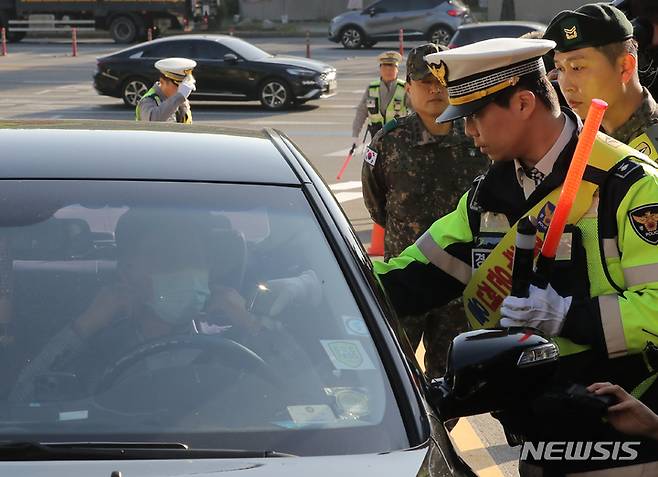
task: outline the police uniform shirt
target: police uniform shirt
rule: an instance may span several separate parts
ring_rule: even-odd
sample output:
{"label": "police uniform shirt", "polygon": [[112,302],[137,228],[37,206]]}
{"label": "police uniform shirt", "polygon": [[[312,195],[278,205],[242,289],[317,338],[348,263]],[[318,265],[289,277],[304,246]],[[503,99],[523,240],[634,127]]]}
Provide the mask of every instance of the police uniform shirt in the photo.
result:
{"label": "police uniform shirt", "polygon": [[[560,135],[557,140],[551,148],[534,167],[537,171],[545,177],[552,172],[555,163],[561,153],[572,138],[577,126],[568,116],[562,113],[564,120],[564,125]],[[526,199],[533,193],[537,186],[541,181],[536,181],[527,174],[527,167],[521,164],[521,162],[515,159],[514,161],[516,169],[518,183],[522,187]]]}

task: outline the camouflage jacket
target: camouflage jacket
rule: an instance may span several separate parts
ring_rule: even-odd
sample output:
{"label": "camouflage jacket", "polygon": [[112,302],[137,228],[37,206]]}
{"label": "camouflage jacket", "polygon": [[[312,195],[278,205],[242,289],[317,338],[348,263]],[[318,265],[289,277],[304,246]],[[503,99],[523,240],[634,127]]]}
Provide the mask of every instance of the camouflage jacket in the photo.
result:
{"label": "camouflage jacket", "polygon": [[425,128],[418,114],[414,113],[406,117],[391,121],[379,132],[366,150],[362,172],[363,197],[372,219],[386,229],[385,242],[385,258],[397,255],[410,245],[440,217],[452,211],[463,193],[469,189],[474,179],[486,170],[489,161],[474,147],[471,139],[464,134],[463,121],[454,121],[452,131],[448,135],[434,136]]}
{"label": "camouflage jacket", "polygon": [[[633,114],[626,123],[611,133],[610,135],[624,144],[628,144],[639,136],[648,131],[650,127],[658,123],[658,105],[647,89],[643,88],[644,99],[641,105]],[[658,130],[655,134],[649,133],[650,138],[654,143],[654,147],[658,149]],[[640,151],[645,153],[648,151]]]}

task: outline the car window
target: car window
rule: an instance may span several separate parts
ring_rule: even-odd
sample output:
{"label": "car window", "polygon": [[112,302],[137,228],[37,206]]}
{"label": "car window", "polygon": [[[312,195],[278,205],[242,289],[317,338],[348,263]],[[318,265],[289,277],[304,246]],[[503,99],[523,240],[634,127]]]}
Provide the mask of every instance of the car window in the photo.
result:
{"label": "car window", "polygon": [[144,53],[141,57],[148,58],[164,58],[173,57],[194,58],[194,42],[177,40],[178,41],[169,41],[156,43],[145,49]]}
{"label": "car window", "polygon": [[228,53],[233,53],[230,49],[218,42],[208,41],[197,41],[194,45],[195,52],[193,58],[196,58],[204,60],[223,60],[225,55]]}
{"label": "car window", "polygon": [[368,325],[305,196],[300,188],[250,185],[71,181],[4,181],[0,193],[0,274],[4,288],[11,284],[11,345],[0,348],[4,365],[0,369],[0,440],[41,441],[46,434],[49,441],[116,442],[182,442],[193,448],[221,448],[280,451],[300,455],[327,455],[384,452],[409,446],[396,399]]}
{"label": "car window", "polygon": [[248,61],[256,61],[271,57],[271,54],[242,39],[234,37],[222,38],[222,43],[238,55]]}
{"label": "car window", "polygon": [[400,0],[382,0],[373,6],[377,11],[382,12],[398,12],[406,10],[408,7],[408,2]]}
{"label": "car window", "polygon": [[408,10],[426,10],[432,9],[444,2],[446,0],[410,0],[407,5],[408,5]]}

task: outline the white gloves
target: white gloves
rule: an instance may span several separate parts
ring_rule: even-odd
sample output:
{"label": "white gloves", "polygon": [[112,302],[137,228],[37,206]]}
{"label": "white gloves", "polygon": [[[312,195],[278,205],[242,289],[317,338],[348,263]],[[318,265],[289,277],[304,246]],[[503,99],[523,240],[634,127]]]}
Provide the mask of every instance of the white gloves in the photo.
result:
{"label": "white gloves", "polygon": [[183,81],[182,81],[178,87],[178,91],[186,100],[192,92],[196,90],[195,81],[194,77],[188,74]]}
{"label": "white gloves", "polygon": [[266,285],[275,296],[274,301],[269,311],[269,316],[276,316],[293,303],[316,305],[320,303],[322,294],[321,285],[315,273],[311,270],[307,270],[297,277],[269,280]]}
{"label": "white gloves", "polygon": [[500,319],[500,327],[530,327],[535,328],[550,336],[557,336],[562,329],[564,321],[572,301],[572,297],[561,297],[550,285],[545,289],[530,285],[529,298],[521,298],[510,296],[505,298],[501,307],[501,314],[504,318]]}

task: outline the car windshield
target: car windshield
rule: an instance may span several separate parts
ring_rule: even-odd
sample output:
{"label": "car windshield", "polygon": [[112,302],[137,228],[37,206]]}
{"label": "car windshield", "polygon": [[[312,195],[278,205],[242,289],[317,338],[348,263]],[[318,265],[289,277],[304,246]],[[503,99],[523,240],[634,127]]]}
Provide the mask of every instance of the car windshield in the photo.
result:
{"label": "car windshield", "polygon": [[239,38],[230,38],[222,39],[221,43],[234,51],[243,58],[249,61],[256,61],[274,56],[265,51]]}
{"label": "car windshield", "polygon": [[377,452],[403,448],[409,444],[396,401],[369,329],[325,237],[301,189],[294,187],[231,184],[28,180],[4,182],[0,194],[0,320],[4,325],[0,395],[0,440],[64,442],[182,442],[194,448],[268,449],[300,455],[318,455]]}

